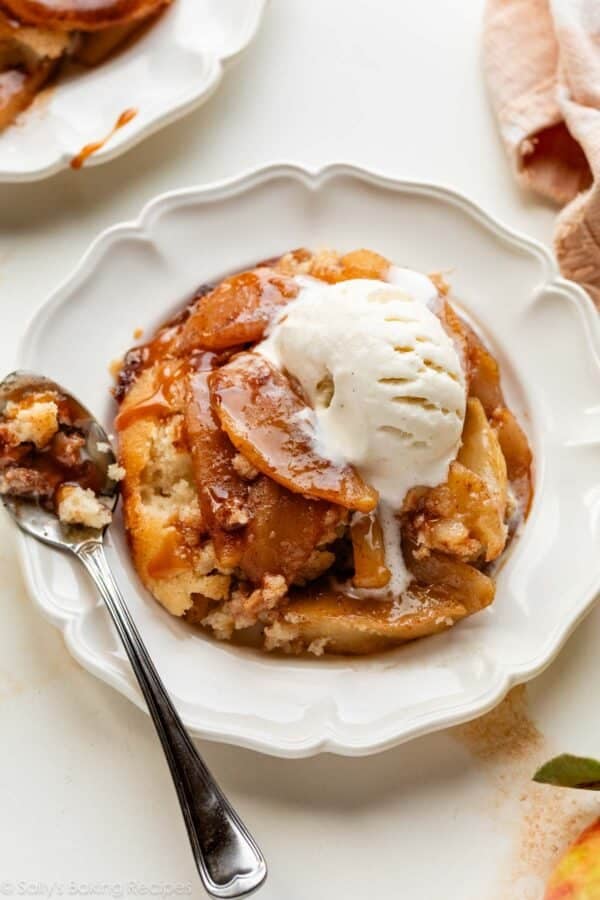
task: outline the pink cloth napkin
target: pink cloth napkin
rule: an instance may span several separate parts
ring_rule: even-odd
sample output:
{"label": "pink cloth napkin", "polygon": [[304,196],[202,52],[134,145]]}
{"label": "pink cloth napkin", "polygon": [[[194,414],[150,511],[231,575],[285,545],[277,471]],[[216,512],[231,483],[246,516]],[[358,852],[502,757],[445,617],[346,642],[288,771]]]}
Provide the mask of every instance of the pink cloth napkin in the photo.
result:
{"label": "pink cloth napkin", "polygon": [[484,56],[487,79],[502,135],[518,181],[565,207],[558,217],[555,235],[555,248],[562,272],[588,290],[596,304],[600,308],[600,0],[488,0],[484,30]]}

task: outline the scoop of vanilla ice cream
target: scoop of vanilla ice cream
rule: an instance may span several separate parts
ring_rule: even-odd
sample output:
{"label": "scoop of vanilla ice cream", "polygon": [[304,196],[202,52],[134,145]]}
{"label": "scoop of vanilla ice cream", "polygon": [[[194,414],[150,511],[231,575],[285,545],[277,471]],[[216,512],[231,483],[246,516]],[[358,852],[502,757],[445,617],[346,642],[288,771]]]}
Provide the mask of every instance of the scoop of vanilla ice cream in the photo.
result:
{"label": "scoop of vanilla ice cream", "polygon": [[431,307],[438,293],[431,281],[419,273],[394,267],[391,272],[392,283],[366,279],[350,280],[331,285],[311,279],[298,279],[302,287],[297,297],[283,309],[266,340],[256,349],[297,379],[315,412],[320,453],[328,457],[353,464],[367,483],[378,490],[382,502],[399,511],[407,491],[416,485],[432,486],[445,481],[449,465],[459,450],[466,405],[465,379],[455,347]]}

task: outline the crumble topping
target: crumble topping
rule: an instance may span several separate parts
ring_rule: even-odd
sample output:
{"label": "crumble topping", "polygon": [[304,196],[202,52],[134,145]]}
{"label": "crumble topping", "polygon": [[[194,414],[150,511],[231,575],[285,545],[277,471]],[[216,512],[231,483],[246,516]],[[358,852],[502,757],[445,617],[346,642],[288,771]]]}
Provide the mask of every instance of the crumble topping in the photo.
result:
{"label": "crumble topping", "polygon": [[310,642],[307,648],[308,652],[314,655],[319,656],[323,655],[326,647],[330,639],[326,637],[320,637],[322,638],[317,638]]}
{"label": "crumble topping", "polygon": [[115,481],[120,481],[124,479],[126,474],[125,468],[116,463],[111,463],[108,467],[107,471],[109,478]]}
{"label": "crumble topping", "polygon": [[257,478],[259,474],[259,470],[245,457],[241,453],[237,453],[232,460],[233,467],[239,476],[245,480],[252,481]]}
{"label": "crumble topping", "polygon": [[64,484],[58,490],[58,498],[57,509],[60,521],[66,524],[77,524],[98,529],[102,528],[110,523],[112,519],[111,511],[106,507],[90,489],[85,489],[78,485]]}
{"label": "crumble topping", "polygon": [[54,488],[44,473],[23,467],[15,466],[0,472],[0,492],[11,496],[26,497],[31,497],[35,499],[50,498]]}
{"label": "crumble topping", "polygon": [[295,626],[283,621],[277,620],[266,627],[264,631],[264,646],[267,651],[281,650],[285,653],[294,653],[299,642],[300,634],[300,630]]}
{"label": "crumble topping", "polygon": [[[100,529],[111,521],[111,511],[98,496],[104,487],[105,473],[96,466],[86,453],[86,429],[90,416],[75,400],[57,390],[45,390],[32,379],[17,376],[0,419],[0,492],[5,495],[31,500],[56,513],[64,524],[78,524]],[[113,476],[123,477],[125,473],[119,466],[113,466]]]}
{"label": "crumble topping", "polygon": [[6,405],[4,412],[6,422],[5,433],[11,437],[14,444],[32,442],[36,447],[41,448],[46,446],[59,429],[58,412],[58,406],[54,399],[42,397],[31,403],[9,401]]}

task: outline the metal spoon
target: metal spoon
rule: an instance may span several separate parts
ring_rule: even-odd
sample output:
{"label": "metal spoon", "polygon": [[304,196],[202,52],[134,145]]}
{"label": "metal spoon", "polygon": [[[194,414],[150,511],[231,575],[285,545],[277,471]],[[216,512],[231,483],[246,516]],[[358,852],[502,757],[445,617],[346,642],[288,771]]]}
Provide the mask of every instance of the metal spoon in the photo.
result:
{"label": "metal spoon", "polygon": [[[3,503],[21,530],[33,537],[59,550],[71,552],[81,561],[94,581],[118,631],[148,706],[165,754],[179,799],[198,872],[207,893],[218,898],[235,898],[249,894],[262,884],[267,874],[266,862],[255,841],[225,797],[198,753],[180,719],[153,664],[109,568],[103,545],[105,530],[61,523],[56,515],[32,500],[0,493]],[[120,485],[108,477],[108,466],[116,461],[105,432],[86,409],[59,385],[41,376],[19,371],[8,376],[0,385],[0,417],[9,400],[24,390],[55,390],[77,405],[82,415],[81,428],[86,438],[85,453],[98,468],[104,483],[100,494],[111,510],[117,506]]]}

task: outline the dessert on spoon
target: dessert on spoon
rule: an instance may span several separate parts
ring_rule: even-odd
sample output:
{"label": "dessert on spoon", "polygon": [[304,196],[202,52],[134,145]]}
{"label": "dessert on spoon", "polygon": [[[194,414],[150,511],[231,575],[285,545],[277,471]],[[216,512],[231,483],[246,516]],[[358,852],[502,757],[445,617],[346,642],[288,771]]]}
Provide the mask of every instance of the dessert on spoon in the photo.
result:
{"label": "dessert on spoon", "polygon": [[46,378],[25,372],[15,372],[0,383],[0,495],[8,511],[22,531],[52,547],[77,556],[92,577],[116,627],[150,711],[174,781],[199,874],[209,895],[220,898],[241,897],[258,887],[266,878],[266,864],[258,846],[219,788],[192,743],[151,660],[111,573],[104,550],[104,537],[118,501],[121,472],[104,430],[87,410],[63,388]]}

